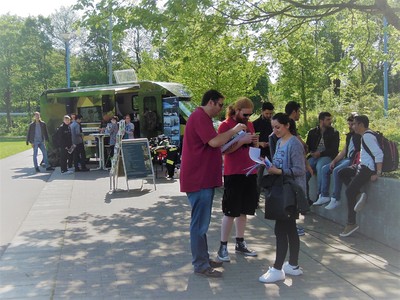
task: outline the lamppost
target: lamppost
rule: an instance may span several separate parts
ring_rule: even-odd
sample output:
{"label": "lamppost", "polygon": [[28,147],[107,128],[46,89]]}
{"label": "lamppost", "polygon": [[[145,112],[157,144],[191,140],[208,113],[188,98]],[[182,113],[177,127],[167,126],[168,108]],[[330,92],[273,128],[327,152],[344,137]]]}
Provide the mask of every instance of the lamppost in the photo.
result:
{"label": "lamppost", "polygon": [[62,33],[61,36],[65,44],[66,54],[66,59],[65,57],[66,65],[66,71],[67,87],[70,88],[70,41],[74,34],[66,32],[68,33]]}
{"label": "lamppost", "polygon": [[[387,117],[388,115],[388,64],[387,57],[385,57],[384,66],[384,116]],[[388,30],[387,26],[388,24],[386,19],[384,16],[383,20],[384,32],[384,54],[387,55],[388,51],[388,35],[387,30]]]}
{"label": "lamppost", "polygon": [[110,11],[109,20],[109,39],[108,58],[108,69],[109,85],[113,84],[112,83],[112,46],[113,48],[112,39],[113,24],[112,13],[112,1],[109,1],[109,13]]}

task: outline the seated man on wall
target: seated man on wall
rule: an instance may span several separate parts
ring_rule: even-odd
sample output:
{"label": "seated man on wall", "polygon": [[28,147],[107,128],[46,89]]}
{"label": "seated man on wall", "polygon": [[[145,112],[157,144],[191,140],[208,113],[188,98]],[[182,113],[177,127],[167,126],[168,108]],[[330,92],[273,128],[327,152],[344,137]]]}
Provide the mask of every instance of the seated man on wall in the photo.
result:
{"label": "seated man on wall", "polygon": [[[338,175],[339,171],[357,162],[355,160],[359,155],[361,140],[361,135],[354,133],[353,127],[354,117],[358,114],[353,113],[347,118],[347,122],[349,127],[349,131],[346,135],[346,145],[333,160],[330,164],[326,164],[326,165],[322,167],[321,196],[313,205],[321,205],[330,202],[325,208],[330,210],[336,208],[339,204],[341,194],[342,182]],[[330,183],[331,175],[332,173],[333,185],[333,190],[332,197],[329,197],[330,193]]]}
{"label": "seated man on wall", "polygon": [[364,115],[360,115],[355,117],[353,126],[354,132],[362,136],[361,142],[360,163],[343,169],[339,173],[339,177],[347,187],[346,191],[346,195],[348,203],[348,217],[347,224],[340,236],[343,237],[347,237],[357,230],[359,227],[356,223],[356,213],[363,209],[367,199],[366,193],[360,193],[360,189],[367,183],[371,181],[376,181],[378,177],[382,175],[382,171],[383,153],[373,132],[369,128],[369,121],[368,117]]}
{"label": "seated man on wall", "polygon": [[[310,153],[308,157],[308,161],[312,169],[317,175],[317,188],[320,199],[321,197],[322,167],[332,161],[338,153],[339,142],[340,140],[339,134],[332,126],[332,115],[328,112],[321,112],[318,117],[319,121],[319,125],[308,132],[306,143]],[[310,172],[307,172],[307,196],[309,196],[309,192],[308,183],[311,176]]]}

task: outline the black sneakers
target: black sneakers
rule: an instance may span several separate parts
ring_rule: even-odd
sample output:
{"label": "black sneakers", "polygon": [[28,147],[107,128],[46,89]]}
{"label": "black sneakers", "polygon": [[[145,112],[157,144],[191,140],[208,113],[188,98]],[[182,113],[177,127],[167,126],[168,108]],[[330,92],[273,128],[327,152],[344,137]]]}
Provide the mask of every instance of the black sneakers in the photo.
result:
{"label": "black sneakers", "polygon": [[235,252],[237,253],[241,253],[246,256],[253,256],[251,257],[257,256],[257,252],[249,249],[248,250],[247,245],[245,241],[241,242],[237,242],[235,248]]}

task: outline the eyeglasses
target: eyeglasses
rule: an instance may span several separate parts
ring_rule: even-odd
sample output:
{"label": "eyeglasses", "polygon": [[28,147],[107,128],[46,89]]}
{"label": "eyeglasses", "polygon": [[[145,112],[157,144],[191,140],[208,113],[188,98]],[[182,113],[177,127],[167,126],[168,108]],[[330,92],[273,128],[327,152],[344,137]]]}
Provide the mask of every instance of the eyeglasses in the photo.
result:
{"label": "eyeglasses", "polygon": [[249,113],[251,114],[243,114],[243,117],[248,118],[254,113]]}

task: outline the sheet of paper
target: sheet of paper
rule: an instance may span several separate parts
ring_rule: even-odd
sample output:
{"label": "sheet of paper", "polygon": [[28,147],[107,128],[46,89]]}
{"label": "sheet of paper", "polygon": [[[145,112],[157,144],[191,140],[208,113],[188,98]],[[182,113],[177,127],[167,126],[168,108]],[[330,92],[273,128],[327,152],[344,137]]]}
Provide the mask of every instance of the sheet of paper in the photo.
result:
{"label": "sheet of paper", "polygon": [[262,164],[269,168],[272,164],[271,163],[267,157],[264,159],[260,156],[261,152],[261,150],[260,148],[250,147],[249,150],[249,157],[255,162],[259,164]]}
{"label": "sheet of paper", "polygon": [[239,140],[242,136],[246,134],[246,132],[242,130],[232,137],[233,138],[221,147],[221,151],[222,153],[226,151],[229,147]]}

